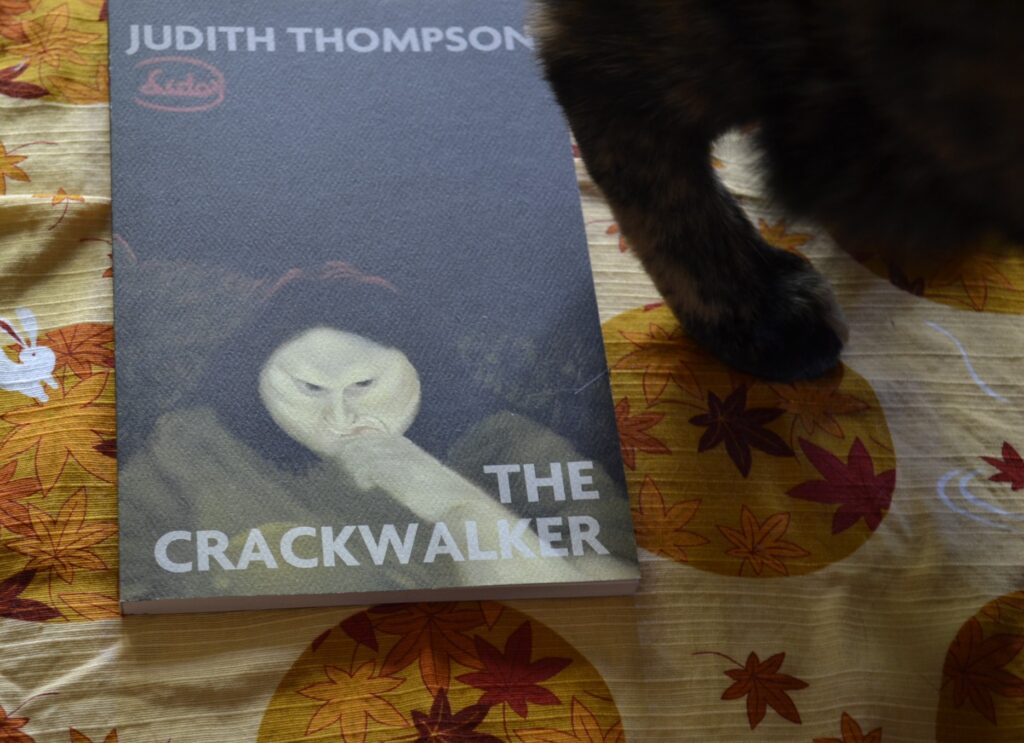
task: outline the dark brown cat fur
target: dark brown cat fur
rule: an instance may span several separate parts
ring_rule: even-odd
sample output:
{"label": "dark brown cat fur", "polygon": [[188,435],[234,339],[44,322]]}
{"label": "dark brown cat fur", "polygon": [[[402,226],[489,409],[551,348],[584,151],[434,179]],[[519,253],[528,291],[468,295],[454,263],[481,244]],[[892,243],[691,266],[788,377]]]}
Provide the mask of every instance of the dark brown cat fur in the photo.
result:
{"label": "dark brown cat fur", "polygon": [[633,248],[689,334],[730,365],[765,378],[791,380],[817,376],[836,364],[846,335],[842,317],[828,284],[808,263],[765,243],[711,171],[710,146],[729,128],[757,122],[771,192],[792,212],[814,218],[846,245],[905,250],[918,256],[957,250],[992,232],[1024,239],[1024,1],[1003,0],[538,0],[535,29],[546,74],[570,121],[590,173],[605,194]]}

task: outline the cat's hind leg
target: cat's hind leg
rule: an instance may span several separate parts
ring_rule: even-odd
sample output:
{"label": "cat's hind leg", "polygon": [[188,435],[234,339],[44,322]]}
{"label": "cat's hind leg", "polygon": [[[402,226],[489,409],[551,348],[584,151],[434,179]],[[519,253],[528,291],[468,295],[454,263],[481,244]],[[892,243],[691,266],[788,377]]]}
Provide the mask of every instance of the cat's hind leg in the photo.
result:
{"label": "cat's hind leg", "polygon": [[685,18],[689,0],[672,3],[636,3],[607,0],[549,0],[541,5],[537,29],[545,72],[569,120],[589,172],[610,203],[623,232],[663,296],[691,336],[726,363],[762,378],[787,381],[818,376],[836,365],[847,332],[828,282],[803,259],[766,243],[716,177],[711,166],[710,150],[712,139],[745,116],[743,72],[729,69],[730,61],[717,59],[716,45],[729,49],[728,31],[701,14]]}

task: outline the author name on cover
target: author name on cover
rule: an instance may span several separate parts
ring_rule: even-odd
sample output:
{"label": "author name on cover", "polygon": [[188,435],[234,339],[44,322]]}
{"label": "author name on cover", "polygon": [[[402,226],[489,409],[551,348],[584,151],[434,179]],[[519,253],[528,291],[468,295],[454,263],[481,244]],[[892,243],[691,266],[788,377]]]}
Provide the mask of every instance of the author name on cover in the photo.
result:
{"label": "author name on cover", "polygon": [[129,28],[129,45],[124,54],[130,56],[142,51],[211,52],[276,52],[281,49],[301,53],[334,53],[343,52],[366,53],[494,52],[533,48],[533,39],[522,31],[511,26],[496,27],[490,26],[410,27],[402,29],[364,27],[290,27],[286,28],[242,26],[134,25]]}

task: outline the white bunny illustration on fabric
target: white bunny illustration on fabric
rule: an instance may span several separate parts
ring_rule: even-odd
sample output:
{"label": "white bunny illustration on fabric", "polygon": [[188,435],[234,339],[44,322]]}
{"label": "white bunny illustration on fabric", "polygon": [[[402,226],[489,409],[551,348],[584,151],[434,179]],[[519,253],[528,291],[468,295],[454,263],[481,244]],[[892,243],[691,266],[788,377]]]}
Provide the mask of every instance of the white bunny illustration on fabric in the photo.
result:
{"label": "white bunny illustration on fabric", "polygon": [[43,385],[56,390],[57,384],[53,374],[56,363],[56,356],[51,348],[37,345],[38,325],[34,312],[26,308],[18,308],[16,313],[24,335],[20,335],[9,320],[0,317],[0,329],[8,334],[21,346],[17,363],[4,355],[0,355],[0,390],[13,391],[18,392],[43,403],[50,400]]}

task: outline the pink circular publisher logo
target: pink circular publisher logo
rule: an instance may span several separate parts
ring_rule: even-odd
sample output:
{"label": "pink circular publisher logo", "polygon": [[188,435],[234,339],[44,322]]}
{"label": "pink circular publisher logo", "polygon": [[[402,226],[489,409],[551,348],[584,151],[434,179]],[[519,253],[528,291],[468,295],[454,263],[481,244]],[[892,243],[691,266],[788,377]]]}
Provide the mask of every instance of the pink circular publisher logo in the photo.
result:
{"label": "pink circular publisher logo", "polygon": [[140,62],[134,68],[139,74],[135,100],[138,105],[155,110],[168,112],[195,113],[209,110],[221,104],[225,100],[226,85],[223,73],[213,65],[193,58],[172,56],[147,59]]}

